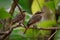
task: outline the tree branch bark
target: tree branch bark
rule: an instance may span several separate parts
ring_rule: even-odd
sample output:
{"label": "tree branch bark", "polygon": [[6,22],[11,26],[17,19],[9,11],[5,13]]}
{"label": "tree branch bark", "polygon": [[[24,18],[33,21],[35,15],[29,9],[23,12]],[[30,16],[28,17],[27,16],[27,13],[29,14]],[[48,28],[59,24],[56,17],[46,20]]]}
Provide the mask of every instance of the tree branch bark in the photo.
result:
{"label": "tree branch bark", "polygon": [[[13,1],[11,8],[9,12],[11,15],[12,16],[17,5],[17,3],[13,2],[15,1],[13,0]],[[17,0],[15,0],[17,2],[19,1]]]}

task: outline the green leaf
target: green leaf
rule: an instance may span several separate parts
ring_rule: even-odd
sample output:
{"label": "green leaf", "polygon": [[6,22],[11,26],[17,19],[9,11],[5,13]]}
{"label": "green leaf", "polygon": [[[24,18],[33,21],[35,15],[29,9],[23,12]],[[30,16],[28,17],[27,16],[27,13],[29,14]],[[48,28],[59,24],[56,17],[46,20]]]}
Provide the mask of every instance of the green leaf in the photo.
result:
{"label": "green leaf", "polygon": [[31,13],[31,5],[33,0],[19,0],[19,2],[18,2],[24,10],[30,13]]}
{"label": "green leaf", "polygon": [[25,38],[25,35],[23,35],[22,31],[23,33],[24,29],[20,27],[15,29],[14,29],[10,36],[10,40],[27,40],[27,38]]}
{"label": "green leaf", "polygon": [[5,19],[10,17],[10,14],[7,12],[6,12],[4,8],[0,8],[0,19]]}
{"label": "green leaf", "polygon": [[56,25],[56,21],[48,20],[47,21],[43,21],[39,23],[37,23],[38,27],[42,27],[47,28],[48,26],[48,28],[53,26]]}
{"label": "green leaf", "polygon": [[34,39],[35,40],[38,38],[35,37],[38,37],[39,30],[35,29],[28,29],[26,33],[27,38],[28,37],[33,37],[29,39],[32,40]]}
{"label": "green leaf", "polygon": [[55,11],[55,7],[56,9],[54,1],[48,1],[50,2],[46,2],[45,5],[53,11]]}
{"label": "green leaf", "polygon": [[27,25],[28,22],[31,16],[31,14],[26,13],[24,24]]}
{"label": "green leaf", "polygon": [[[38,28],[49,28],[54,26],[55,24],[56,26],[56,21],[48,20],[47,21],[43,21],[36,24]],[[51,31],[49,30],[40,30],[40,34],[43,36],[46,36],[48,33],[50,36]]]}
{"label": "green leaf", "polygon": [[0,28],[2,28],[2,26],[4,25],[0,24]]}
{"label": "green leaf", "polygon": [[8,9],[10,7],[12,0],[0,0],[0,8],[3,7]]}
{"label": "green leaf", "polygon": [[55,5],[57,8],[57,6],[60,2],[60,0],[54,0]]}
{"label": "green leaf", "polygon": [[42,8],[44,4],[44,0],[34,0],[31,7],[32,12],[34,15],[37,11],[41,11],[41,7]]}

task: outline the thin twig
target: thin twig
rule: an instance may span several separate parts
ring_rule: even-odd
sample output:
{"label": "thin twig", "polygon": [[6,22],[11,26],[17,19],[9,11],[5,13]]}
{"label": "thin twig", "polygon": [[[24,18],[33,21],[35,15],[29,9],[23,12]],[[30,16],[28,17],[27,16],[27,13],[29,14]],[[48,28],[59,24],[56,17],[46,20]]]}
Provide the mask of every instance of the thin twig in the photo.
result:
{"label": "thin twig", "polygon": [[[12,16],[15,9],[17,5],[13,0],[13,3],[9,12],[11,15]],[[18,0],[14,0],[17,2],[18,2]]]}
{"label": "thin twig", "polygon": [[[53,27],[49,28],[34,28],[40,30],[60,30],[60,27]],[[33,27],[29,28],[32,29],[34,29]]]}
{"label": "thin twig", "polygon": [[16,1],[16,0],[13,1],[17,4],[18,9],[19,9],[21,14],[23,14],[23,12]]}
{"label": "thin twig", "polygon": [[48,40],[52,40],[50,39],[56,34],[57,30],[48,38]]}
{"label": "thin twig", "polygon": [[[60,27],[53,27],[49,28],[34,28],[40,30],[60,30]],[[22,25],[17,24],[16,26],[12,26],[13,29],[18,27]],[[29,28],[32,29],[34,29],[33,27]],[[3,32],[2,34],[4,34]]]}

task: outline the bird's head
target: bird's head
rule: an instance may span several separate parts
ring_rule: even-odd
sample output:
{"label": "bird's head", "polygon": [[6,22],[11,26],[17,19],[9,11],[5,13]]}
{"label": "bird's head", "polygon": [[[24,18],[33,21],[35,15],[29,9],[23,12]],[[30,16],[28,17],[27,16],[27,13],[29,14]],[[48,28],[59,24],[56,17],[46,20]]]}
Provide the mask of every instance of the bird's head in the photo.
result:
{"label": "bird's head", "polygon": [[41,16],[44,16],[44,12],[36,12],[35,15],[38,14]]}

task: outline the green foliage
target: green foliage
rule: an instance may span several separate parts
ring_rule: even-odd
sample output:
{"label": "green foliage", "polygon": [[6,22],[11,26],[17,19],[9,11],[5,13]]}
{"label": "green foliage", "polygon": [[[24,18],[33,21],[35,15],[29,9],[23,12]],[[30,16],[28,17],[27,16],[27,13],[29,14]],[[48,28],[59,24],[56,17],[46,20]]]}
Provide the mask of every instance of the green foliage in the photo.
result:
{"label": "green foliage", "polygon": [[24,28],[20,27],[18,28],[13,30],[13,31],[10,36],[10,40],[30,40],[37,39],[35,38],[38,33],[37,34],[38,30],[30,29],[28,30],[26,34],[23,34],[24,30]]}
{"label": "green foliage", "polygon": [[57,4],[60,3],[60,0],[54,0],[55,6],[59,5]]}
{"label": "green foliage", "polygon": [[23,33],[24,29],[19,27],[19,28],[14,29],[10,36],[10,40],[27,40],[27,38],[25,38],[25,35],[23,35],[22,31]]}
{"label": "green foliage", "polygon": [[31,13],[31,5],[33,0],[19,0],[19,3],[24,10],[30,13]]}
{"label": "green foliage", "polygon": [[30,40],[37,40],[38,34],[39,34],[39,30],[35,29],[28,29],[26,33],[26,37],[29,37]]}
{"label": "green foliage", "polygon": [[45,5],[53,11],[55,11],[55,6],[54,1],[48,1],[50,2],[46,2]]}
{"label": "green foliage", "polygon": [[[58,4],[60,3],[60,0],[52,0],[54,1],[50,1],[44,4],[53,11],[55,12],[56,8],[58,8]],[[60,31],[59,33],[60,29],[59,31],[58,29],[54,37],[54,40],[60,40],[60,35],[59,37],[60,33]]]}
{"label": "green foliage", "polygon": [[41,11],[41,7],[42,8],[44,4],[44,0],[34,0],[31,7],[32,12],[34,15],[37,11]]}
{"label": "green foliage", "polygon": [[13,31],[10,36],[10,40],[31,40],[35,39],[36,40],[35,36],[36,37],[37,37],[39,32],[40,31],[35,29],[31,29],[27,30],[27,33],[25,34],[23,34],[24,30],[24,28],[20,27],[18,28],[13,30]]}
{"label": "green foliage", "polygon": [[[39,23],[37,23],[37,27],[40,28],[49,28],[54,26],[55,24],[56,26],[56,21],[46,20],[48,21],[43,21]],[[51,31],[47,30],[40,30],[40,33],[43,37],[47,35],[47,34],[50,35]]]}
{"label": "green foliage", "polygon": [[37,24],[39,28],[40,27],[51,27],[55,25],[56,25],[56,21],[46,20],[48,21],[44,21]]}
{"label": "green foliage", "polygon": [[[51,10],[55,12],[55,10],[59,2],[60,2],[60,0],[53,0],[48,2],[44,2],[44,0],[19,0],[19,2],[18,2],[22,9],[28,12],[28,13],[25,13],[29,15],[26,15],[26,18],[24,23],[25,25],[27,24],[30,17],[30,14],[28,14],[28,13],[33,13],[33,14],[36,13],[37,11],[41,11],[41,8],[44,6],[45,3],[45,6],[46,6],[51,9]],[[26,34],[23,34],[24,30],[26,30],[24,28],[21,28],[21,27],[19,29],[14,29],[11,35],[10,35],[10,40],[36,40],[36,37],[38,37],[38,36],[41,37],[42,36],[43,37],[43,36],[46,36],[47,34],[50,35],[51,32],[50,30],[49,31],[47,30],[28,29]],[[12,0],[0,0],[0,19],[6,19],[6,18],[12,17],[10,15],[4,8],[9,8]],[[43,27],[43,28],[49,28],[55,25],[56,25],[56,21],[54,20],[54,21],[48,20],[48,21],[43,21],[43,22],[37,23],[37,26],[39,28],[39,27]],[[54,40],[60,40],[59,36],[60,37],[59,35],[60,35],[60,30],[57,31],[56,35],[54,36]],[[13,15],[15,17],[17,13],[16,11],[15,14]],[[0,28],[4,25],[0,24]],[[27,38],[27,37],[31,37],[31,38]],[[2,9],[1,7],[3,7]],[[39,35],[40,35],[40,36]]]}
{"label": "green foliage", "polygon": [[12,0],[0,0],[0,8],[3,7],[8,9],[10,7]]}
{"label": "green foliage", "polygon": [[2,26],[4,25],[0,24],[0,28],[2,28]]}
{"label": "green foliage", "polygon": [[55,12],[56,8],[60,2],[60,0],[51,0],[53,1],[46,2],[45,5],[53,11]]}
{"label": "green foliage", "polygon": [[5,19],[10,17],[10,14],[7,12],[6,12],[4,8],[0,8],[0,19]]}
{"label": "green foliage", "polygon": [[27,13],[26,14],[24,23],[26,26],[29,20],[31,15]]}
{"label": "green foliage", "polygon": [[37,36],[39,32],[39,30],[35,29],[28,29],[26,33],[26,36],[29,37],[37,37]]}

